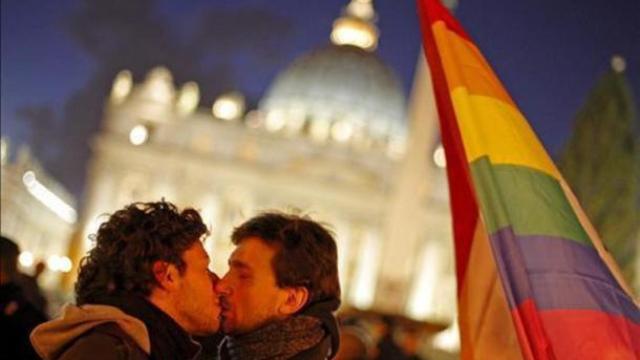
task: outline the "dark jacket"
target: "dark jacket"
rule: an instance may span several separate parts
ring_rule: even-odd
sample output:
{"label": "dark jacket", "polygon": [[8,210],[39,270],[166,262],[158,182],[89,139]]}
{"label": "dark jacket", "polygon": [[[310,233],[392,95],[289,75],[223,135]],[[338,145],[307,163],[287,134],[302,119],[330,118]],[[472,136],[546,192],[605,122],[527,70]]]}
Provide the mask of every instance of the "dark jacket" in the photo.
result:
{"label": "dark jacket", "polygon": [[62,354],[58,359],[61,360],[69,360],[89,358],[93,360],[108,360],[112,359],[133,360],[144,360],[149,359],[149,354],[144,351],[120,326],[113,322],[108,322],[97,326],[85,334],[74,341]]}
{"label": "dark jacket", "polygon": [[143,298],[128,296],[106,297],[97,301],[101,304],[90,304],[79,306],[67,306],[62,318],[44,324],[32,333],[32,342],[44,359],[65,359],[91,358],[91,360],[102,359],[196,359],[200,352],[200,345],[192,340],[190,336],[168,315]]}
{"label": "dark jacket", "polygon": [[0,348],[2,352],[2,356],[6,356],[7,359],[39,359],[35,351],[29,341],[29,334],[36,326],[46,321],[46,316],[27,300],[20,286],[15,283],[7,283],[0,286],[0,328],[3,334],[0,337]]}
{"label": "dark jacket", "polygon": [[116,307],[104,305],[87,305],[81,306],[67,305],[64,309],[61,317],[45,323],[35,328],[31,335],[31,341],[39,355],[46,360],[59,360],[92,358],[92,360],[113,359],[149,359],[151,346],[147,329],[142,321],[125,313]]}
{"label": "dark jacket", "polygon": [[48,309],[48,303],[46,298],[43,294],[39,286],[36,278],[32,276],[20,273],[16,277],[15,282],[22,288],[25,299],[29,302],[39,311],[44,314],[46,314]]}
{"label": "dark jacket", "polygon": [[321,321],[327,334],[323,340],[317,345],[299,354],[293,358],[297,360],[333,359],[337,353],[339,348],[339,336],[338,323],[332,311],[336,311],[340,304],[339,300],[329,300],[315,303],[308,306],[301,314],[317,318]]}

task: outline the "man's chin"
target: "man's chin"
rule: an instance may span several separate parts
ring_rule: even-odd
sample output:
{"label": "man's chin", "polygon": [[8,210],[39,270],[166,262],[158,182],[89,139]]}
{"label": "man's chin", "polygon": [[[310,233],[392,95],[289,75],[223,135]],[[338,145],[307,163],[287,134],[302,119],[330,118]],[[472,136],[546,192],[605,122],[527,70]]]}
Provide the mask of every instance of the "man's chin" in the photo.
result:
{"label": "man's chin", "polygon": [[217,327],[214,329],[209,329],[202,331],[196,332],[192,334],[191,335],[199,337],[207,337],[212,336],[218,334],[220,329]]}
{"label": "man's chin", "polygon": [[228,326],[222,325],[220,329],[221,329],[222,333],[223,333],[226,335],[237,335],[236,329],[230,326]]}
{"label": "man's chin", "polygon": [[220,329],[224,334],[229,335],[233,335],[234,333],[235,327],[231,319],[221,316]]}
{"label": "man's chin", "polygon": [[269,323],[268,321],[260,324],[255,324],[252,326],[247,326],[246,324],[242,325],[238,324],[233,317],[222,315],[221,320],[221,325],[220,327],[222,332],[226,335],[240,335],[252,332]]}

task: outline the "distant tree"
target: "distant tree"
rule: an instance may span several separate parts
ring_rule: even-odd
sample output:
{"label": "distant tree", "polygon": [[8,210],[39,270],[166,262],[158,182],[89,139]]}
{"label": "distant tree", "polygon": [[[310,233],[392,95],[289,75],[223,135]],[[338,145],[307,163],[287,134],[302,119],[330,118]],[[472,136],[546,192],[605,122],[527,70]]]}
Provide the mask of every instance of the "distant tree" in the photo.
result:
{"label": "distant tree", "polygon": [[624,73],[624,60],[616,56],[612,61],[612,69],[603,76],[589,94],[586,102],[576,116],[572,135],[559,157],[559,167],[580,201],[584,209],[601,236],[605,245],[615,258],[629,282],[634,283],[634,260],[637,255],[638,237],[640,230],[640,138],[638,134],[638,120],[632,92]]}

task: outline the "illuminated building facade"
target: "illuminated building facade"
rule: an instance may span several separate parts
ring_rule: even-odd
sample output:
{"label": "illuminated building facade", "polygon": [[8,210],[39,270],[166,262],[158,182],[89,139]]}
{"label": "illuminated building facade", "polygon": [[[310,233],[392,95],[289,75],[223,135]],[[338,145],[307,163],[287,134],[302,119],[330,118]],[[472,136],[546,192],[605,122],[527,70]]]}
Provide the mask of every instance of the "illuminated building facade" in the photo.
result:
{"label": "illuminated building facade", "polygon": [[50,289],[57,288],[60,273],[70,271],[72,267],[71,261],[67,256],[70,238],[76,223],[75,201],[71,195],[42,169],[37,160],[31,156],[28,148],[22,147],[18,150],[14,161],[10,161],[10,145],[7,139],[3,138],[0,142],[1,153],[0,212],[0,229],[3,235],[12,239],[20,246],[22,252],[19,258],[20,266],[28,273],[37,261],[46,261],[49,271],[44,274],[42,285]]}

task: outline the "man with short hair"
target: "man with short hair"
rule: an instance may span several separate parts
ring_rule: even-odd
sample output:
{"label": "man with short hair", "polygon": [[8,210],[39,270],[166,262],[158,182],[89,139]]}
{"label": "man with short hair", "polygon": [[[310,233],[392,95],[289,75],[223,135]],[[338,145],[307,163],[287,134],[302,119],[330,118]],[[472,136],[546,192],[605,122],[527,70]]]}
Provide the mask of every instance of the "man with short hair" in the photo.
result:
{"label": "man with short hair", "polygon": [[218,330],[220,307],[214,288],[217,279],[209,269],[209,257],[203,248],[202,239],[208,232],[198,212],[190,208],[180,211],[171,203],[162,202],[134,203],[112,214],[94,236],[95,246],[81,262],[78,279],[75,288],[77,306],[66,306],[62,317],[39,326],[32,333],[31,340],[39,355],[46,359],[184,359],[195,359],[200,352],[200,345],[192,340],[191,335],[210,335]]}
{"label": "man with short hair", "polygon": [[267,359],[331,359],[336,355],[339,344],[337,322],[332,313],[340,306],[340,286],[338,276],[336,244],[331,234],[321,225],[306,217],[273,212],[262,214],[249,220],[235,229],[232,235],[232,242],[237,246],[229,260],[229,271],[218,283],[216,288],[221,298],[222,312],[222,329],[227,335],[219,347],[219,355],[222,360]]}

